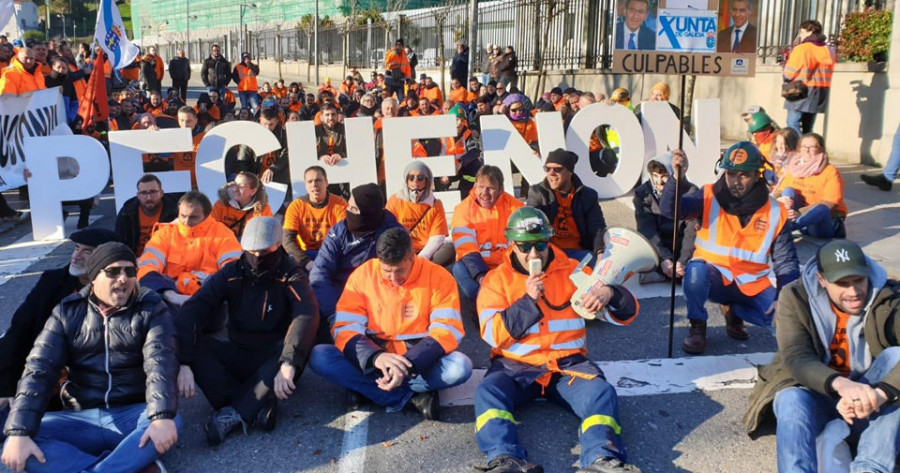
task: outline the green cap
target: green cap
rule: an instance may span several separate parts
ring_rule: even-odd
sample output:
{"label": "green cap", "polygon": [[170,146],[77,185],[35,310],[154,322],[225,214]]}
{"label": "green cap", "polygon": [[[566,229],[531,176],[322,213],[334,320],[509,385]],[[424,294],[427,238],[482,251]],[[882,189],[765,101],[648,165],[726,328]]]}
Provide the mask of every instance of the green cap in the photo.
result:
{"label": "green cap", "polygon": [[505,233],[507,239],[514,242],[522,242],[548,240],[555,234],[555,232],[548,218],[542,211],[535,208],[526,206],[519,209],[512,214],[509,218]]}
{"label": "green cap", "polygon": [[747,141],[740,141],[727,149],[721,161],[720,167],[725,170],[730,170],[751,172],[763,169],[765,163],[762,155],[756,146]]}
{"label": "green cap", "polygon": [[773,122],[772,118],[766,114],[766,112],[762,110],[745,116],[745,120],[748,126],[748,132],[755,133],[762,130],[767,126],[772,124]]}
{"label": "green cap", "polygon": [[817,265],[819,273],[830,283],[834,283],[847,276],[869,276],[869,267],[865,256],[859,245],[849,240],[839,239],[830,242],[819,248],[817,255]]}
{"label": "green cap", "polygon": [[457,118],[462,118],[466,119],[468,118],[464,110],[459,105],[455,105],[449,110],[448,114]]}

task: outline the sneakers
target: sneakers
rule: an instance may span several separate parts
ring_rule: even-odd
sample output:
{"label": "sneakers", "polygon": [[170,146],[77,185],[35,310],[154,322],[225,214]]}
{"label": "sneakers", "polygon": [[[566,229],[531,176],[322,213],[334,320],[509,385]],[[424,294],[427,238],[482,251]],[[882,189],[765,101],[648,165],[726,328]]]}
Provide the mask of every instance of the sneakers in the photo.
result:
{"label": "sneakers", "polygon": [[167,473],[167,471],[163,464],[160,460],[156,460],[142,469],[137,473]]}
{"label": "sneakers", "polygon": [[878,188],[883,191],[890,191],[892,188],[892,181],[888,180],[883,174],[879,173],[880,174],[861,174],[861,178],[863,182],[867,184]]}
{"label": "sneakers", "polygon": [[702,354],[706,346],[706,337],[707,323],[705,320],[689,319],[691,326],[689,334],[683,341],[683,350],[689,354]]}
{"label": "sneakers", "polygon": [[509,455],[499,455],[489,462],[486,468],[477,468],[480,470],[492,473],[544,473],[543,466]]}
{"label": "sneakers", "polygon": [[731,338],[738,340],[747,340],[749,337],[744,325],[744,321],[734,314],[732,307],[728,305],[720,305],[720,310],[726,322],[726,334]]}
{"label": "sneakers", "polygon": [[278,399],[271,395],[271,399],[267,399],[265,405],[258,413],[253,423],[253,427],[266,432],[271,432],[276,428],[278,405]]}
{"label": "sneakers", "polygon": [[644,285],[649,284],[660,283],[665,282],[670,280],[666,276],[658,272],[654,271],[649,271],[651,272],[639,273],[639,284]]}
{"label": "sneakers", "polygon": [[344,396],[345,404],[349,410],[358,410],[367,404],[367,398],[359,393],[350,389],[346,389]]}
{"label": "sneakers", "polygon": [[440,419],[440,405],[438,392],[418,393],[414,394],[407,405],[422,415],[425,420],[432,420],[436,421]]}
{"label": "sneakers", "polygon": [[238,412],[232,407],[228,406],[216,412],[212,413],[205,426],[206,435],[209,443],[214,446],[221,444],[229,433],[239,426],[242,426],[245,436],[247,433],[247,425]]}
{"label": "sneakers", "polygon": [[641,473],[641,470],[635,466],[627,464],[618,459],[606,457],[600,457],[591,464],[579,469],[576,473],[626,473],[630,472],[635,473]]}

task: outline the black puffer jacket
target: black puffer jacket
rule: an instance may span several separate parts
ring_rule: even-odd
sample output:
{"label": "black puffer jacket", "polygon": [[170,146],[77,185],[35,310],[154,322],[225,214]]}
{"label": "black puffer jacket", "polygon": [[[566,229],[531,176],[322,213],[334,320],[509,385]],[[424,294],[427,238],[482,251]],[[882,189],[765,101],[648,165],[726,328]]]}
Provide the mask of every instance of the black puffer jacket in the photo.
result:
{"label": "black puffer jacket", "polygon": [[232,78],[232,68],[230,62],[221,55],[214,58],[211,56],[207,57],[202,64],[201,73],[201,80],[206,87],[222,88],[228,85]]}
{"label": "black puffer jacket", "polygon": [[63,367],[68,369],[68,377],[59,392],[66,410],[119,407],[146,402],[148,419],[174,419],[177,409],[176,379],[179,367],[176,355],[175,328],[167,307],[159,295],[145,288],[139,288],[130,305],[104,318],[95,304],[89,301],[91,285],[65,298],[55,309],[29,355],[4,431],[7,436],[26,435],[33,437],[37,434],[47,403]]}

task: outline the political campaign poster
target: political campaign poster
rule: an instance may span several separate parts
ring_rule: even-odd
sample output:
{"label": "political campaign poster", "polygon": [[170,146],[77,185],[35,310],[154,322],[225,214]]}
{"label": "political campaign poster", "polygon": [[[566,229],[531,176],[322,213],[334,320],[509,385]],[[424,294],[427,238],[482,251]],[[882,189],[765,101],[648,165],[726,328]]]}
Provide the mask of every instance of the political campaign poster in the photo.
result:
{"label": "political campaign poster", "polygon": [[24,185],[25,153],[24,148],[25,138],[32,137],[58,135],[70,135],[71,131],[66,123],[65,108],[59,86],[55,88],[40,90],[19,95],[7,94],[0,95],[0,191]]}
{"label": "political campaign poster", "polygon": [[755,76],[758,16],[752,9],[752,0],[617,0],[618,16],[614,31],[613,72],[627,74],[672,74],[747,77]]}

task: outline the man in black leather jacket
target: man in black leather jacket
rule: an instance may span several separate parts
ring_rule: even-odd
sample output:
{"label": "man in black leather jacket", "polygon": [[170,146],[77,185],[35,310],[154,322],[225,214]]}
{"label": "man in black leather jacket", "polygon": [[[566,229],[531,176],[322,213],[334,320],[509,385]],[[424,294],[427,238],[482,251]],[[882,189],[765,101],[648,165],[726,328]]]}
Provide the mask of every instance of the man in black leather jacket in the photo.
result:
{"label": "man in black leather jacket", "polygon": [[[88,263],[89,286],[63,300],[54,310],[29,357],[4,432],[8,437],[3,450],[2,463],[14,471],[81,471],[86,470],[137,471],[153,463],[177,441],[180,420],[177,415],[175,332],[170,314],[160,296],[136,284],[136,256],[126,245],[115,242],[97,246]],[[64,411],[43,413],[64,366],[69,374],[61,386],[59,395],[65,407]]]}

